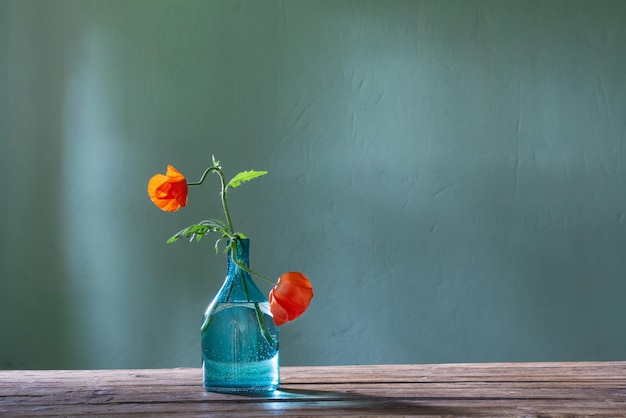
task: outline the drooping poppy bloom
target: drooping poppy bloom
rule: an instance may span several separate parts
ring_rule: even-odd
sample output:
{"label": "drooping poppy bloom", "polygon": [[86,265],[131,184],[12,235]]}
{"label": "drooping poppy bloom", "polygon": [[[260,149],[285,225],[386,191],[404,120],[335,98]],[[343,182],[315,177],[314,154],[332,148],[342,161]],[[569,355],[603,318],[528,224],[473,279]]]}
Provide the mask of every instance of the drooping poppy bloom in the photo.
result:
{"label": "drooping poppy bloom", "polygon": [[149,196],[156,206],[165,211],[174,212],[186,205],[188,197],[188,187],[186,179],[181,173],[172,166],[168,165],[166,174],[156,174],[149,180],[148,189]]}
{"label": "drooping poppy bloom", "polygon": [[289,321],[293,321],[301,315],[308,308],[313,297],[313,288],[308,278],[303,274],[299,272],[287,272],[280,276],[277,283],[272,289],[269,294],[270,309],[273,316],[273,321],[276,326],[280,326]]}

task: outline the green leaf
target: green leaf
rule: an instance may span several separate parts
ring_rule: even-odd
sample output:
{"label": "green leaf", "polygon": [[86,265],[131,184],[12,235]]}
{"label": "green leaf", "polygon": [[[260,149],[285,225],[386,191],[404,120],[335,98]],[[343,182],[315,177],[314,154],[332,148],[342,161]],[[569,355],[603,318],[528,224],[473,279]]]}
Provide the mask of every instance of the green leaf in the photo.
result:
{"label": "green leaf", "polygon": [[201,225],[205,225],[217,228],[219,230],[227,230],[228,228],[226,224],[222,221],[218,219],[207,219],[209,220],[204,220],[199,223]]}
{"label": "green leaf", "polygon": [[226,230],[226,226],[222,221],[215,219],[210,219],[208,220],[204,220],[197,224],[194,224],[188,227],[183,229],[167,240],[167,243],[172,243],[182,238],[187,238],[193,240],[194,238],[199,242],[207,233],[214,232],[224,233]]}
{"label": "green leaf", "polygon": [[269,172],[265,171],[261,171],[250,170],[244,171],[239,173],[232,178],[228,183],[226,187],[230,187],[235,188],[240,186],[244,182],[246,182],[258,177],[265,175]]}
{"label": "green leaf", "polygon": [[[220,242],[226,238],[224,235],[217,240],[215,244],[215,248],[216,254],[219,252],[219,248]],[[228,250],[228,246],[227,246],[224,251],[225,252],[229,251]]]}

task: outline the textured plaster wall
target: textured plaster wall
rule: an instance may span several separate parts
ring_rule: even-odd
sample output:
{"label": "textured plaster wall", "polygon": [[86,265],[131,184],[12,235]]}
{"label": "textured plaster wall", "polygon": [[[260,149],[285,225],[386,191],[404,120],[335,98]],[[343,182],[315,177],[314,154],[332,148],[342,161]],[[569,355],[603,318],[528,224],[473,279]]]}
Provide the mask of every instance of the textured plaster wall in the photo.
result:
{"label": "textured plaster wall", "polygon": [[195,180],[216,154],[230,174],[243,169],[268,169],[271,174],[232,192],[231,202],[235,226],[251,237],[251,266],[271,276],[298,269],[311,277],[317,294],[308,313],[281,329],[281,352],[283,365],[626,359],[626,256],[626,55],[626,1],[328,1],[0,0],[0,156],[3,202],[0,206],[0,368],[98,368],[199,366],[199,318],[225,274],[225,257],[213,254],[212,243],[165,245],[170,234],[195,221],[220,214],[215,181],[192,191],[189,207],[173,215],[159,211],[146,196],[147,179],[171,163]]}

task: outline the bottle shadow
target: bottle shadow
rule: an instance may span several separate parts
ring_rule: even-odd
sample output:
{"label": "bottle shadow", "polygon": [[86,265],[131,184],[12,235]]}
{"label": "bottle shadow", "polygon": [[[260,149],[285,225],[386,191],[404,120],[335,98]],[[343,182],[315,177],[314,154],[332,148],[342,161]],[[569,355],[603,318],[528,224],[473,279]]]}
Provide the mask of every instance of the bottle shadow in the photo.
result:
{"label": "bottle shadow", "polygon": [[245,396],[263,404],[263,409],[277,413],[283,413],[296,412],[300,414],[313,414],[324,411],[346,415],[356,414],[379,415],[408,415],[417,416],[424,415],[447,416],[472,413],[466,409],[460,410],[451,406],[434,405],[435,399],[424,397],[406,397],[371,395],[346,391],[316,390],[281,388],[276,391],[256,394],[249,394]]}

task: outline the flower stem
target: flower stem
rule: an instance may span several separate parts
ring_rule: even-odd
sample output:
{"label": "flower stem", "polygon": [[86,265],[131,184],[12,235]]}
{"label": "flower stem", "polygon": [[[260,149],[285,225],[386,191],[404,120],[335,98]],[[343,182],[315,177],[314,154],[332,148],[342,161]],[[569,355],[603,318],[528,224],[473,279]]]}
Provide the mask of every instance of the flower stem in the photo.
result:
{"label": "flower stem", "polygon": [[[268,330],[263,319],[262,314],[258,302],[252,302],[254,306],[255,310],[256,318],[259,326],[264,337],[270,346],[274,346],[275,342]],[[251,303],[250,299],[247,285],[246,278],[242,276],[241,278],[244,291],[247,300]],[[239,264],[236,265],[239,266]]]}
{"label": "flower stem", "polygon": [[217,166],[216,171],[220,177],[221,183],[221,196],[222,204],[223,208],[230,234],[234,234],[234,231],[227,203],[227,188],[224,175],[221,169]]}
{"label": "flower stem", "polygon": [[269,278],[247,267],[243,264],[238,261],[234,256],[230,256],[234,264],[241,269],[249,273],[258,277],[263,280],[272,285],[276,285],[276,282]]}
{"label": "flower stem", "polygon": [[236,245],[235,240],[238,238],[235,233],[228,207],[227,200],[227,186],[224,174],[218,162],[214,161],[214,165],[206,169],[198,182],[188,182],[187,185],[192,186],[201,185],[204,181],[209,172],[216,172],[220,178],[221,188],[221,200],[223,209],[227,224],[226,238],[230,239],[231,258],[234,264],[243,270],[263,280],[272,285],[277,284],[273,280],[247,267],[238,261],[234,255]]}
{"label": "flower stem", "polygon": [[229,238],[232,238],[234,231],[230,214],[228,209],[227,200],[227,187],[224,175],[219,165],[215,165],[205,170],[201,177],[199,181],[195,182],[188,182],[187,185],[192,186],[201,185],[204,181],[209,172],[215,172],[219,175],[220,179],[221,187],[221,193],[220,193],[222,205],[225,216],[227,222]]}

